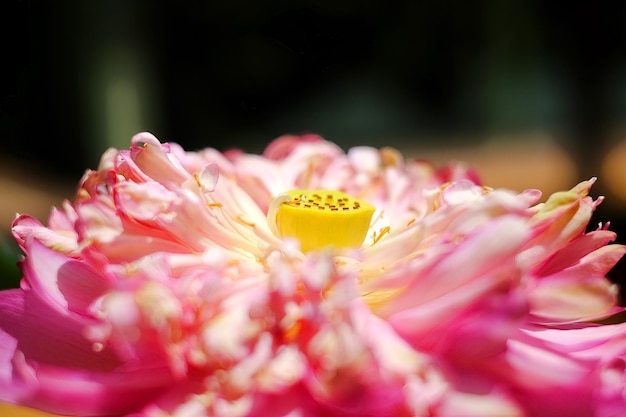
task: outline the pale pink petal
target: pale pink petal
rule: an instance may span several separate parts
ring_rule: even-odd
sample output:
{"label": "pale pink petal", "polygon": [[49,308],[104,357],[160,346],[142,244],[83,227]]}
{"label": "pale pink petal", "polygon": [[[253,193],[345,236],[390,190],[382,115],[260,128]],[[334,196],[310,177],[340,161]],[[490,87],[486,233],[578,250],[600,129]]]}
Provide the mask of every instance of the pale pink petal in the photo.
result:
{"label": "pale pink petal", "polygon": [[137,134],[133,139],[133,145],[130,151],[131,160],[135,163],[137,168],[145,175],[156,181],[160,182],[166,186],[172,184],[180,184],[190,177],[189,174],[175,158],[170,158],[164,149],[164,145],[160,144],[152,135],[146,134]]}
{"label": "pale pink petal", "polygon": [[614,313],[618,292],[618,288],[604,277],[605,275],[626,252],[626,247],[619,245],[612,245],[602,247],[579,259],[577,264],[556,272],[549,276],[542,277],[529,292],[529,301],[532,314],[540,317],[540,321],[547,323],[592,320]]}
{"label": "pale pink petal", "polygon": [[557,276],[544,278],[539,286],[529,292],[530,311],[539,318],[539,322],[548,323],[563,323],[596,319],[615,313],[614,307],[617,299],[617,287],[602,277],[594,276],[587,276],[575,277],[564,273]]}
{"label": "pale pink petal", "polygon": [[139,184],[130,182],[125,182],[118,184],[115,188],[115,198],[118,210],[137,220],[150,220],[162,213],[166,213],[170,205],[175,201],[177,197],[175,193],[168,190],[160,184],[155,182],[143,183]]}
{"label": "pale pink petal", "polygon": [[486,191],[481,187],[479,187],[469,180],[461,180],[451,184],[442,191],[439,196],[438,203],[439,206],[448,205],[454,205],[478,200],[486,194]]}
{"label": "pale pink petal", "polygon": [[347,154],[347,158],[357,171],[357,172],[374,173],[379,169],[382,161],[378,150],[372,147],[358,146],[350,149]]}
{"label": "pale pink petal", "polygon": [[281,160],[288,156],[299,144],[309,142],[315,143],[325,141],[320,137],[313,134],[302,135],[304,136],[286,135],[280,137],[272,141],[266,148],[263,154],[264,157],[273,160]]}
{"label": "pale pink petal", "polygon": [[290,189],[294,188],[279,166],[265,159],[255,155],[241,155],[236,162],[236,174],[240,185],[259,206],[265,211],[274,197],[280,193]]}
{"label": "pale pink petal", "polygon": [[521,406],[517,403],[504,392],[493,391],[486,393],[478,393],[454,392],[447,396],[440,407],[437,411],[437,416],[448,417],[524,417],[526,414]]}

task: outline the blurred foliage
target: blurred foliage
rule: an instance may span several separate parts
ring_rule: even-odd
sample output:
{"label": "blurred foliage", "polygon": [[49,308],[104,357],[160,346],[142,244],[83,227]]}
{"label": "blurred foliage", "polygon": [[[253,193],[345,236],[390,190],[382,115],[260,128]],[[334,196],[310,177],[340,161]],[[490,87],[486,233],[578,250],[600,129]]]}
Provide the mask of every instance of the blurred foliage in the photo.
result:
{"label": "blurred foliage", "polygon": [[17,267],[17,263],[21,256],[18,248],[16,244],[8,240],[3,236],[0,235],[0,289],[12,288],[16,288],[19,286],[19,282],[21,278],[21,273]]}
{"label": "blurred foliage", "polygon": [[14,24],[3,27],[8,74],[3,80],[0,107],[0,133],[9,139],[6,151],[25,154],[78,176],[85,166],[93,166],[106,146],[126,146],[131,135],[140,130],[149,130],[166,140],[175,140],[188,148],[240,146],[255,152],[279,134],[315,131],[346,146],[356,143],[389,143],[406,147],[415,141],[454,145],[456,141],[511,132],[544,130],[559,137],[572,153],[588,162],[581,171],[592,171],[600,141],[623,124],[626,107],[626,38],[622,25],[625,2],[548,2],[536,0],[429,1],[319,0],[151,2],[147,0],[67,1],[59,2],[7,0],[0,15]]}

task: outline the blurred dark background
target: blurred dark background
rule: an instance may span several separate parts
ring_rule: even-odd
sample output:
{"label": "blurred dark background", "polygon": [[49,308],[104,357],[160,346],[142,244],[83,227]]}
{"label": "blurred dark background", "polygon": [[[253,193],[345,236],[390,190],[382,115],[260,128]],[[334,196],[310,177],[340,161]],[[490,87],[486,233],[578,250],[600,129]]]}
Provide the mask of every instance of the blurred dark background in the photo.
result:
{"label": "blurred dark background", "polygon": [[[0,41],[2,66],[0,84],[0,185],[2,193],[4,285],[15,285],[20,276],[14,265],[17,252],[9,236],[9,224],[16,211],[32,213],[44,221],[50,206],[72,196],[73,188],[86,167],[96,167],[99,156],[108,146],[127,148],[131,135],[147,129],[164,141],[176,141],[188,149],[240,147],[257,153],[272,139],[284,133],[316,132],[346,148],[359,144],[397,147],[409,154],[442,162],[452,158],[473,162],[487,184],[517,189],[537,187],[547,194],[593,176],[600,177],[593,194],[608,196],[596,213],[595,223],[610,221],[625,243],[626,219],[626,32],[623,27],[626,2],[554,2],[534,0],[436,1],[150,1],[146,0],[70,1],[4,0],[0,8]],[[622,264],[611,273],[618,282],[626,280]]]}

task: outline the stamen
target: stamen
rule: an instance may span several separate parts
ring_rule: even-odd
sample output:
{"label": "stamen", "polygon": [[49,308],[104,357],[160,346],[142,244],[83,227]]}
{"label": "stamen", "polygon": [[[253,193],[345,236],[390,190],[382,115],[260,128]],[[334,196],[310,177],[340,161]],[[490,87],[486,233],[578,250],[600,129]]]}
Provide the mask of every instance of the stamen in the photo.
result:
{"label": "stamen", "polygon": [[271,203],[268,212],[268,225],[274,234],[281,237],[294,237],[298,239],[304,252],[329,246],[343,248],[360,246],[366,236],[375,208],[369,204],[358,200],[342,192],[330,190],[293,190],[278,195]]}
{"label": "stamen", "polygon": [[386,226],[380,230],[380,234],[377,234],[375,231],[372,237],[373,239],[372,245],[376,244],[384,235],[389,233],[390,231],[390,226]]}
{"label": "stamen", "polygon": [[401,293],[402,289],[400,288],[395,288],[391,289],[383,289],[377,290],[362,294],[361,297],[362,299],[370,308],[375,309],[384,305],[391,301],[391,300]]}
{"label": "stamen", "polygon": [[241,215],[238,215],[236,220],[243,224],[250,227],[255,227],[255,223],[251,222]]}

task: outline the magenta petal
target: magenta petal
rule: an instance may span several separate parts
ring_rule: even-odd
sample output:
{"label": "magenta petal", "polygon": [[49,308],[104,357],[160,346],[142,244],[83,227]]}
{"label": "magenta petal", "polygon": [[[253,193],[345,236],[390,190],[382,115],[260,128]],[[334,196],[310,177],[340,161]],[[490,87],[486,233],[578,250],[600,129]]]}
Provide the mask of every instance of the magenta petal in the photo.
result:
{"label": "magenta petal", "polygon": [[22,384],[15,384],[13,380],[12,360],[19,341],[16,336],[9,333],[5,330],[8,324],[13,326],[17,323],[16,316],[19,320],[19,315],[22,310],[23,292],[18,290],[0,292],[0,393],[0,400],[8,400],[12,398],[8,394],[10,391],[13,398],[19,397],[24,388]]}
{"label": "magenta petal", "polygon": [[[120,365],[115,356],[108,350],[97,353],[92,350],[92,343],[82,337],[86,322],[78,316],[66,316],[56,311],[40,299],[32,291],[10,290],[0,292],[0,329],[17,341],[17,348],[28,360],[60,367],[104,371],[112,369]],[[5,354],[3,345],[0,349]]]}
{"label": "magenta petal", "polygon": [[30,397],[23,400],[22,404],[57,414],[85,416],[116,416],[126,415],[139,409],[159,395],[171,382],[162,369],[141,369],[97,374],[59,370],[54,368],[40,367],[37,371],[38,389],[32,393]]}
{"label": "magenta petal", "polygon": [[28,244],[28,255],[23,264],[23,270],[30,287],[44,300],[63,314],[67,314],[68,310],[72,312],[84,315],[88,314],[87,309],[92,302],[109,288],[109,283],[105,277],[97,273],[85,264],[50,249],[33,238]]}
{"label": "magenta petal", "polygon": [[32,292],[12,290],[0,292],[0,373],[0,400],[31,406],[55,413],[73,415],[101,415],[122,414],[135,410],[143,405],[170,383],[169,371],[158,363],[140,366],[121,363],[111,349],[94,350],[91,343],[83,337],[84,323],[80,320],[61,315],[44,303]]}

